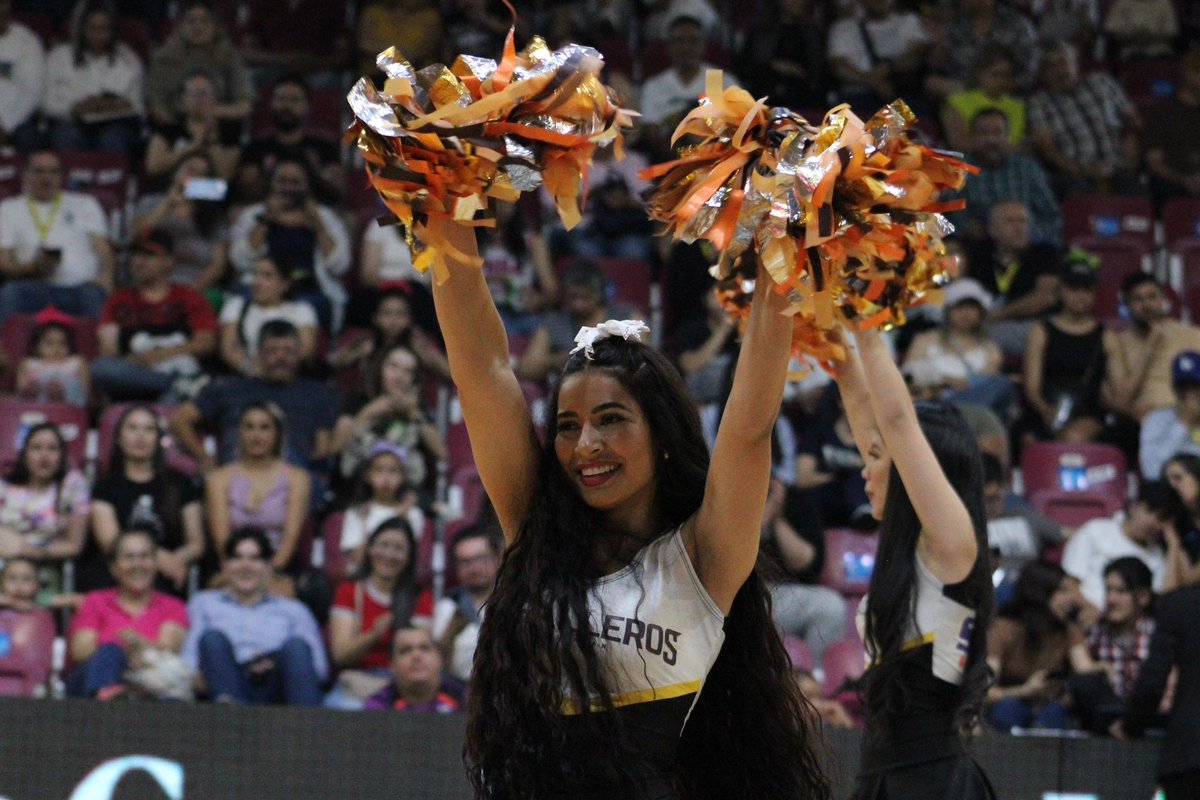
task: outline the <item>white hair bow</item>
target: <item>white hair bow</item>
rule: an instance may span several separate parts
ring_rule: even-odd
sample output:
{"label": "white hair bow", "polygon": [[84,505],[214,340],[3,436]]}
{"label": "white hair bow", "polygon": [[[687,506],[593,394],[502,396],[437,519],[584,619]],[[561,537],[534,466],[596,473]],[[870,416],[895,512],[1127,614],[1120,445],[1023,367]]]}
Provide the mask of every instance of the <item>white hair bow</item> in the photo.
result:
{"label": "white hair bow", "polygon": [[580,329],[574,340],[577,346],[570,351],[572,355],[583,349],[588,360],[594,358],[593,345],[598,341],[611,336],[620,336],[627,340],[642,341],[642,334],[650,333],[649,327],[643,322],[639,320],[608,320],[595,327],[585,326]]}

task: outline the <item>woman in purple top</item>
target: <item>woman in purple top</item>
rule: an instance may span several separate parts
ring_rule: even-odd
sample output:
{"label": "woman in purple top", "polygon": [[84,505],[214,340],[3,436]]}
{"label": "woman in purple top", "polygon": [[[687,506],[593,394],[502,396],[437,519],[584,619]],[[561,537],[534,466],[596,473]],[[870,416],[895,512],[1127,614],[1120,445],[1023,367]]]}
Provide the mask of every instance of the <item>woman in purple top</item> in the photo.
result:
{"label": "woman in purple top", "polygon": [[284,460],[284,414],[274,403],[259,401],[246,405],[240,413],[237,432],[238,454],[234,461],[213,471],[209,476],[206,487],[206,512],[216,551],[223,552],[231,530],[247,526],[260,528],[265,532],[275,553],[271,563],[277,575],[271,590],[286,595],[291,595],[290,581],[280,576],[292,561],[310,505],[311,481],[306,470],[288,465]]}
{"label": "woman in purple top", "polygon": [[179,599],[153,590],[156,573],[156,544],[153,530],[133,528],[119,533],[110,557],[111,568],[117,581],[117,588],[98,590],[87,594],[72,621],[69,634],[69,657],[74,666],[66,678],[66,689],[71,696],[109,698],[124,690],[123,678],[131,663],[151,647],[178,655],[185,640],[188,624],[186,607]]}

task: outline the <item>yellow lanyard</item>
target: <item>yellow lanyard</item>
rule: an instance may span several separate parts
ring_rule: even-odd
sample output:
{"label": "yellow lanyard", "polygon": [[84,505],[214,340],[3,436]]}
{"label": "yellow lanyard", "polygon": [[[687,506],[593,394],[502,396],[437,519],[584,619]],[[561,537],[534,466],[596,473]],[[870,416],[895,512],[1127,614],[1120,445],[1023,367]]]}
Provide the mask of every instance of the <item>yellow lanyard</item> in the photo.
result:
{"label": "yellow lanyard", "polygon": [[44,243],[54,225],[61,206],[62,198],[62,194],[58,193],[55,198],[48,219],[43,220],[38,212],[35,202],[31,197],[27,196],[27,202],[30,214],[39,236],[39,242]]}
{"label": "yellow lanyard", "polygon": [[994,275],[997,288],[1000,294],[1006,295],[1011,287],[1013,282],[1021,267],[1020,260],[1013,260],[1002,273],[998,270],[994,270]]}

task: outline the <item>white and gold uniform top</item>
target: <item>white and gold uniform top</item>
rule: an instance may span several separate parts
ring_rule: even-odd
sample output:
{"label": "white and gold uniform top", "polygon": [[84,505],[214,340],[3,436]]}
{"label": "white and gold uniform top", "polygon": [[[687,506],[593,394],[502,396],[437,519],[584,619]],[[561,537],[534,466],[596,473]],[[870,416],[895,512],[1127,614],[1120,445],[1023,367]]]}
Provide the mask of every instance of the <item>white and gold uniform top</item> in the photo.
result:
{"label": "white and gold uniform top", "polygon": [[[724,641],[724,616],[700,582],[686,551],[678,528],[643,547],[626,568],[595,581],[589,599],[590,630],[608,689],[618,710],[645,704],[661,704],[663,732],[678,736]],[[572,715],[581,711],[579,699],[569,697],[563,711]],[[597,707],[596,698],[589,698],[593,708]]]}
{"label": "white and gold uniform top", "polygon": [[[915,614],[909,621],[902,649],[906,651],[926,646],[930,647],[932,676],[953,685],[962,685],[966,668],[970,640],[976,620],[976,611],[961,602],[961,590],[966,582],[947,586],[931,573],[918,554],[915,559],[917,581]],[[866,642],[865,622],[867,595],[860,600],[855,623],[860,636]],[[868,653],[868,667],[873,663]]]}

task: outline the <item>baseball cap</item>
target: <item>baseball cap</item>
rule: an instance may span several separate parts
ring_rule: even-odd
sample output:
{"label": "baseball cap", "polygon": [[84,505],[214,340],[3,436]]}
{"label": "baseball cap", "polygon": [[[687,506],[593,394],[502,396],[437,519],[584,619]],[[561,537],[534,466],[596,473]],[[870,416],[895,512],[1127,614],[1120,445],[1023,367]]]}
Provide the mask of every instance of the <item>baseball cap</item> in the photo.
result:
{"label": "baseball cap", "polygon": [[1094,288],[1097,282],[1095,257],[1090,254],[1079,251],[1073,251],[1065,257],[1060,276],[1061,281],[1065,286],[1080,288]]}
{"label": "baseball cap", "polygon": [[149,253],[155,255],[171,255],[175,239],[166,229],[159,227],[155,227],[139,235],[132,244],[131,248],[133,252]]}
{"label": "baseball cap", "polygon": [[1176,356],[1172,363],[1172,381],[1175,386],[1182,384],[1193,384],[1200,385],[1200,353],[1193,351],[1185,351]]}

